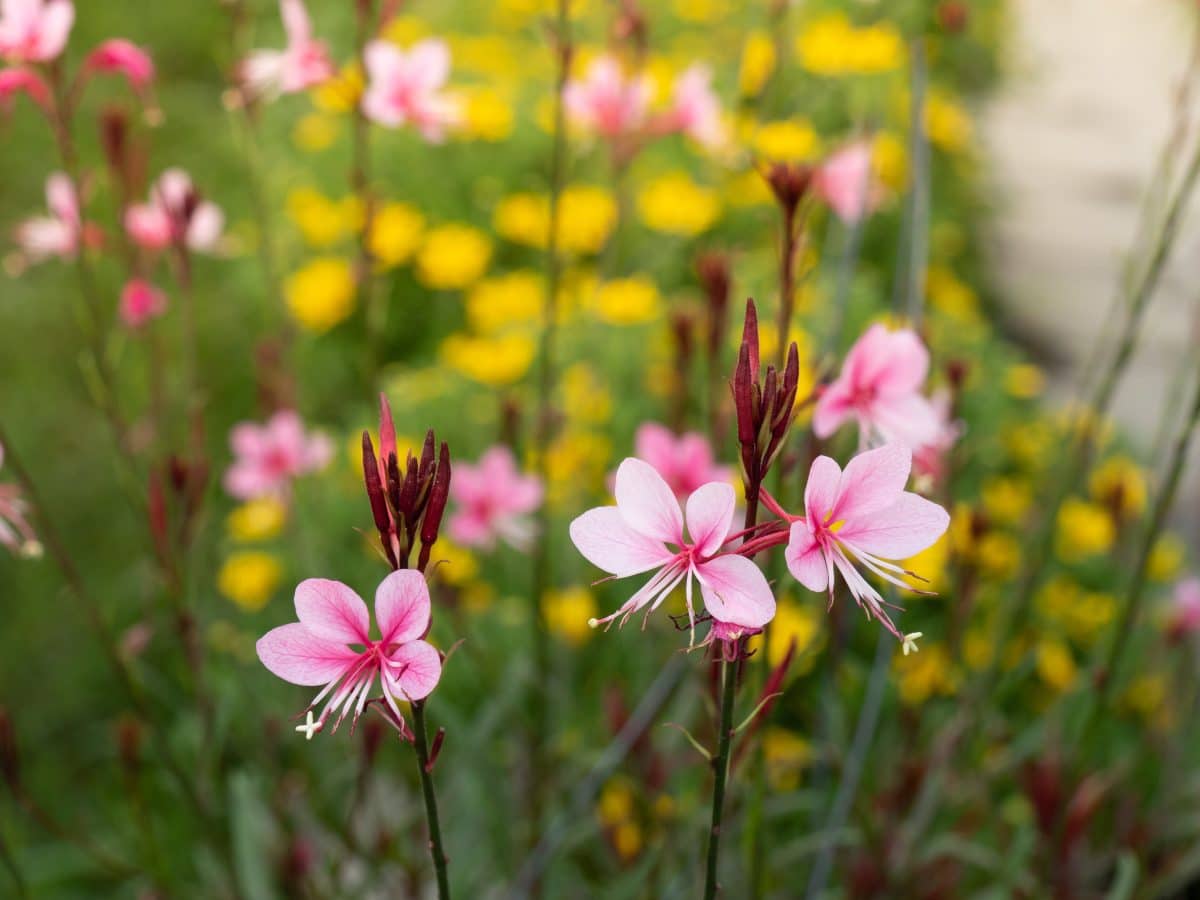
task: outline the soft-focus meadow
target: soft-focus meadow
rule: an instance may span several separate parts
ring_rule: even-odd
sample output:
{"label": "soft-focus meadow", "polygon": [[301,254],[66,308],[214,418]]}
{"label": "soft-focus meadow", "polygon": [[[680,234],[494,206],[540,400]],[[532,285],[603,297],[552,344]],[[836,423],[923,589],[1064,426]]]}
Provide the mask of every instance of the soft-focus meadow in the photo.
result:
{"label": "soft-focus meadow", "polygon": [[[1042,402],[1046,376],[998,327],[979,237],[990,210],[973,111],[1004,75],[1007,29],[1003,0],[454,2],[210,0],[158,3],[0,1],[0,372],[0,897],[1122,898],[1185,897],[1200,889],[1200,765],[1195,728],[1200,591],[1173,507],[1200,408],[1195,359],[1180,359],[1176,392],[1147,399],[1162,421],[1150,454],[1138,452],[1108,417],[1200,170],[1181,94],[1178,128],[1164,139],[1122,280],[1096,307],[1110,325],[1068,408]],[[376,644],[346,589],[307,578],[344,582],[379,616]]]}

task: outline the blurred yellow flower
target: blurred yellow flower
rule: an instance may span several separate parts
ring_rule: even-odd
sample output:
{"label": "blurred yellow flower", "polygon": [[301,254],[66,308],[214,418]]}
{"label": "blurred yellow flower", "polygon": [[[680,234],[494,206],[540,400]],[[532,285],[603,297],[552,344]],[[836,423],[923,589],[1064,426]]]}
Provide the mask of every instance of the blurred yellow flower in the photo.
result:
{"label": "blurred yellow flower", "polygon": [[947,584],[951,543],[950,534],[943,534],[937,541],[924,550],[903,562],[902,567],[914,573],[920,578],[907,577],[905,580],[918,590],[938,592],[944,589]]}
{"label": "blurred yellow flower", "polygon": [[675,171],[656,178],[639,191],[637,201],[640,217],[646,226],[655,231],[686,236],[694,236],[708,230],[717,220],[720,213],[720,200],[715,190],[695,184],[683,171]]}
{"label": "blurred yellow flower", "polygon": [[613,831],[613,841],[615,850],[623,860],[630,860],[636,857],[641,851],[644,844],[643,832],[641,827],[637,822],[630,821],[619,824]]}
{"label": "blurred yellow flower", "polygon": [[1147,565],[1147,574],[1152,581],[1163,582],[1176,578],[1181,571],[1185,556],[1185,549],[1183,543],[1176,534],[1166,533],[1159,538],[1152,549]]}
{"label": "blurred yellow flower", "polygon": [[498,234],[512,242],[538,248],[543,247],[549,230],[549,204],[546,198],[530,193],[517,193],[504,198],[498,203],[493,213],[493,226]]}
{"label": "blurred yellow flower", "polygon": [[632,819],[636,813],[636,799],[634,789],[625,778],[615,777],[606,782],[597,801],[597,815],[602,825],[611,828]]}
{"label": "blurred yellow flower", "polygon": [[1064,561],[1073,562],[1108,551],[1115,540],[1115,526],[1109,514],[1105,508],[1076,497],[1065,500],[1058,513],[1056,547],[1058,554]]}
{"label": "blurred yellow flower", "polygon": [[353,61],[343,66],[335,76],[313,90],[313,102],[318,109],[326,112],[345,113],[352,111],[357,105],[364,89],[363,73],[357,61]]}
{"label": "blurred yellow flower", "polygon": [[951,153],[961,152],[969,148],[973,135],[972,119],[962,105],[942,91],[935,89],[930,91],[925,103],[924,119],[926,131],[931,142],[942,150]]}
{"label": "blurred yellow flower", "polygon": [[856,28],[843,13],[830,13],[814,20],[806,26],[796,41],[796,50],[802,67],[813,73],[829,76],[882,73],[898,69],[904,62],[906,54],[902,37],[896,28],[887,22]]}
{"label": "blurred yellow flower", "polygon": [[576,362],[567,367],[562,373],[560,380],[560,388],[563,399],[563,409],[568,421],[592,425],[606,424],[611,418],[613,405],[611,394],[592,367],[585,362]]}
{"label": "blurred yellow flower", "polygon": [[934,696],[950,696],[957,690],[960,682],[960,675],[944,645],[937,642],[923,642],[918,653],[905,655],[897,654],[894,659],[893,667],[897,677],[897,688],[902,702],[908,705],[921,705]]}
{"label": "blurred yellow flower", "polygon": [[526,335],[511,333],[493,337],[474,337],[462,334],[453,334],[445,339],[441,347],[441,355],[444,362],[452,368],[475,381],[491,386],[509,385],[524,377],[533,362],[536,348],[533,339]]}
{"label": "blurred yellow flower", "polygon": [[275,556],[261,552],[239,552],[228,557],[218,572],[217,583],[219,591],[245,611],[252,612],[259,610],[264,606],[278,587],[283,575],[282,565]]}
{"label": "blurred yellow flower", "polygon": [[748,33],[742,49],[738,78],[739,92],[742,96],[751,97],[758,95],[764,88],[776,65],[776,51],[775,42],[769,34],[760,30],[755,30]]}
{"label": "blurred yellow flower", "polygon": [[763,123],[754,134],[752,145],[754,152],[765,159],[775,162],[798,162],[810,160],[816,157],[820,148],[820,140],[816,131],[808,120],[800,118]]}
{"label": "blurred yellow flower", "polygon": [[602,483],[612,455],[612,444],[603,436],[590,432],[567,430],[552,442],[547,452],[548,495],[551,502],[558,504],[579,494],[593,490]]}
{"label": "blurred yellow flower", "polygon": [[382,38],[403,48],[428,36],[430,32],[428,23],[423,19],[414,15],[397,15],[390,18],[380,34]]}
{"label": "blurred yellow flower", "polygon": [[390,202],[376,210],[371,221],[368,248],[373,258],[383,267],[389,268],[403,264],[410,259],[420,242],[425,222],[423,216],[414,208],[404,203]]}
{"label": "blurred yellow flower", "polygon": [[592,309],[601,320],[611,325],[635,325],[650,322],[661,314],[660,295],[654,282],[645,276],[637,276],[609,281],[600,286],[592,300]]}
{"label": "blurred yellow flower", "polygon": [[1157,673],[1141,674],[1134,679],[1122,697],[1122,705],[1151,724],[1162,725],[1169,724],[1169,717],[1172,713],[1166,703],[1168,696],[1168,687],[1166,677]]}
{"label": "blurred yellow flower", "polygon": [[1036,419],[1007,427],[1003,432],[1002,439],[1006,449],[1016,462],[1028,469],[1041,470],[1051,458],[1051,451],[1057,438],[1049,423],[1043,420]]}
{"label": "blurred yellow flower", "polygon": [[672,10],[679,20],[697,23],[712,23],[730,14],[735,7],[731,0],[672,0]]}
{"label": "blurred yellow flower", "polygon": [[781,727],[769,726],[763,733],[763,750],[766,762],[767,776],[772,788],[778,791],[793,791],[799,786],[801,772],[812,762],[813,754],[811,744],[801,736]]}
{"label": "blurred yellow flower", "polygon": [[443,537],[439,537],[431,557],[431,574],[450,586],[462,588],[477,577],[479,570],[478,563],[472,552]]}
{"label": "blurred yellow flower", "polygon": [[1046,685],[1057,692],[1066,691],[1074,683],[1077,673],[1077,667],[1069,647],[1061,641],[1053,638],[1043,638],[1038,644],[1036,650],[1036,668],[1039,676]]}
{"label": "blurred yellow flower", "polygon": [[278,499],[267,497],[244,502],[229,514],[226,521],[227,531],[232,539],[239,542],[252,542],[269,540],[279,535],[287,520],[287,506]]}
{"label": "blurred yellow flower", "polygon": [[592,631],[587,622],[596,616],[596,601],[590,589],[583,587],[573,587],[546,593],[543,602],[543,612],[548,630],[552,633],[558,635],[571,645],[578,646],[588,639]]}
{"label": "blurred yellow flower", "polygon": [[1011,535],[996,531],[989,531],[978,540],[975,550],[975,558],[981,570],[988,576],[998,581],[1006,580],[1016,574],[1021,558],[1021,548],[1019,542]]}
{"label": "blurred yellow flower", "polygon": [[926,291],[931,306],[938,311],[958,321],[969,322],[976,320],[979,316],[979,300],[974,290],[967,284],[961,280],[948,268],[934,265],[928,268],[926,280]]}
{"label": "blurred yellow flower", "polygon": [[434,227],[427,232],[416,258],[418,280],[427,287],[442,290],[462,289],[476,281],[486,271],[492,255],[492,245],[486,234],[470,225],[451,223]]}
{"label": "blurred yellow flower", "polygon": [[327,149],[335,142],[339,130],[337,120],[326,114],[315,112],[303,116],[297,120],[292,132],[293,143],[302,151],[313,153]]}
{"label": "blurred yellow flower", "polygon": [[285,201],[289,218],[296,224],[307,244],[314,247],[327,247],[351,235],[360,227],[362,218],[361,204],[352,196],[339,200],[332,200],[309,186],[290,190]]}
{"label": "blurred yellow flower", "polygon": [[475,332],[486,335],[494,334],[513,326],[523,326],[539,322],[542,314],[544,291],[544,276],[539,272],[527,270],[518,270],[481,280],[470,289],[466,299],[467,321]]}
{"label": "blurred yellow flower", "polygon": [[1032,489],[1027,481],[1015,477],[993,476],[984,481],[981,490],[982,507],[989,518],[997,524],[1014,526],[1020,524],[1024,519],[1033,502]]}
{"label": "blurred yellow flower", "polygon": [[892,132],[881,131],[876,134],[872,143],[872,162],[874,173],[879,182],[897,194],[906,188],[909,174],[907,148],[902,138]]}
{"label": "blurred yellow flower", "polygon": [[992,637],[985,628],[977,627],[968,630],[964,636],[963,645],[963,658],[969,668],[975,671],[982,671],[992,664],[994,656],[994,646]]}
{"label": "blurred yellow flower", "polygon": [[461,34],[448,37],[455,71],[475,72],[488,76],[500,82],[516,82],[519,75],[524,74],[528,77],[532,74],[529,69],[533,61],[524,53],[522,45],[504,36],[492,34],[466,35]]}
{"label": "blurred yellow flower", "polygon": [[1134,520],[1144,512],[1147,501],[1147,485],[1144,471],[1134,460],[1126,456],[1115,456],[1107,459],[1094,470],[1089,478],[1089,489],[1092,499],[1104,506],[1122,521]]}
{"label": "blurred yellow flower", "polygon": [[[816,655],[807,655],[808,651],[816,649],[824,638],[822,627],[825,622],[824,607],[812,603],[802,604],[789,597],[780,597],[777,603],[776,617],[772,621],[767,632],[767,656],[769,665],[774,668],[782,662],[792,641],[796,643],[796,651],[790,674],[802,674],[810,670]],[[750,639],[749,645],[750,649],[760,649],[763,641],[762,635],[757,635]]]}
{"label": "blurred yellow flower", "polygon": [[[588,185],[568,185],[560,196],[559,249],[572,254],[593,254],[599,252],[607,242],[616,224],[618,212],[616,203],[611,192],[605,188]],[[542,233],[548,235],[548,224]]]}
{"label": "blurred yellow flower", "polygon": [[327,331],[350,316],[356,305],[356,289],[353,267],[348,260],[338,257],[321,257],[313,260],[291,275],[285,283],[285,295],[289,309],[294,319],[304,328],[319,333]]}
{"label": "blurred yellow flower", "polygon": [[514,123],[514,114],[512,105],[503,94],[493,89],[479,88],[466,93],[463,119],[457,131],[467,138],[494,143],[504,141],[512,134]]}
{"label": "blurred yellow flower", "polygon": [[1041,369],[1033,364],[1024,363],[1011,365],[1006,369],[1004,377],[1005,390],[1012,396],[1022,399],[1031,399],[1037,397],[1045,390],[1045,377]]}
{"label": "blurred yellow flower", "polygon": [[746,207],[772,205],[775,201],[770,189],[762,175],[757,170],[750,170],[734,176],[726,182],[723,192],[725,201],[732,207]]}

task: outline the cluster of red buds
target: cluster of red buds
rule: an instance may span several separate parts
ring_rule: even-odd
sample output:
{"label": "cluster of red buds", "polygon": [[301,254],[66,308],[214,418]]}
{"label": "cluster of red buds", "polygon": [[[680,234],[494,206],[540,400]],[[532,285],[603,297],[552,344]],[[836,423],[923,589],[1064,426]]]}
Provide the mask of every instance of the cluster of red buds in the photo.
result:
{"label": "cluster of red buds", "polygon": [[438,452],[433,429],[427,432],[419,459],[407,452],[405,467],[401,470],[397,453],[395,429],[390,407],[385,397],[380,395],[380,450],[377,456],[368,431],[362,433],[362,453],[364,479],[374,521],[387,560],[393,569],[409,568],[412,549],[420,542],[417,569],[424,571],[437,538],[449,493],[451,470],[448,445],[443,441]]}

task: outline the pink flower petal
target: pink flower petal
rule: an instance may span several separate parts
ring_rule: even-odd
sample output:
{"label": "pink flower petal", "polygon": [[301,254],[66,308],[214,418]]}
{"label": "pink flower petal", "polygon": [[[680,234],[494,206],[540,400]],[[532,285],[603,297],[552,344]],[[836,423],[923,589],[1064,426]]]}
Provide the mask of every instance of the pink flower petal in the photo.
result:
{"label": "pink flower petal", "polygon": [[755,563],[744,557],[734,554],[727,554],[697,565],[696,572],[700,582],[706,610],[718,621],[748,628],[761,628],[774,617],[776,606],[773,594],[765,576]]}
{"label": "pink flower petal", "polygon": [[910,448],[898,443],[893,443],[856,455],[847,465],[842,475],[839,492],[833,515],[834,521],[865,518],[892,505],[903,491],[911,470],[912,455]]}
{"label": "pink flower petal", "polygon": [[904,559],[922,551],[937,541],[949,525],[950,517],[942,507],[914,493],[904,491],[889,507],[874,512],[869,516],[848,521],[835,537],[852,547],[885,559]]}
{"label": "pink flower petal", "polygon": [[430,626],[431,606],[428,588],[424,575],[417,570],[399,570],[391,573],[380,583],[375,596],[375,614],[381,633],[381,644],[404,643],[423,637]]}
{"label": "pink flower petal", "polygon": [[311,686],[326,684],[338,677],[353,663],[358,656],[343,643],[324,640],[299,623],[290,623],[271,630],[256,643],[256,651],[263,665],[276,676],[293,684]]}
{"label": "pink flower petal", "polygon": [[813,521],[814,526],[828,524],[828,517],[833,512],[838,499],[838,494],[842,476],[841,469],[832,458],[823,455],[817,457],[811,466],[805,490],[805,501],[806,515]]}
{"label": "pink flower petal", "polygon": [[736,504],[736,496],[733,487],[727,483],[712,482],[701,487],[691,494],[686,503],[686,517],[688,532],[692,543],[702,557],[711,556],[719,550],[730,531]]}
{"label": "pink flower petal", "polygon": [[347,644],[364,643],[369,642],[369,615],[366,605],[359,595],[346,585],[337,581],[325,579],[308,579],[297,585],[294,600],[298,618],[315,636],[331,641],[340,641]]}
{"label": "pink flower petal", "polygon": [[682,538],[683,518],[678,502],[670,488],[659,473],[646,462],[630,457],[623,461],[617,471],[615,486],[617,506],[629,527],[648,537],[668,543],[681,544]]}
{"label": "pink flower petal", "polygon": [[569,530],[572,541],[584,557],[601,569],[619,577],[641,573],[665,565],[673,556],[662,543],[633,530],[616,507],[600,507],[585,512],[571,523]]}
{"label": "pink flower petal", "polygon": [[794,522],[791,527],[789,541],[784,552],[785,561],[792,576],[809,590],[818,593],[826,592],[829,586],[829,567],[821,548],[804,522]]}
{"label": "pink flower petal", "polygon": [[442,668],[442,661],[439,652],[429,644],[420,640],[403,643],[391,654],[390,659],[402,667],[397,675],[393,675],[394,668],[388,672],[390,687],[410,701],[422,700],[430,694],[439,682]]}

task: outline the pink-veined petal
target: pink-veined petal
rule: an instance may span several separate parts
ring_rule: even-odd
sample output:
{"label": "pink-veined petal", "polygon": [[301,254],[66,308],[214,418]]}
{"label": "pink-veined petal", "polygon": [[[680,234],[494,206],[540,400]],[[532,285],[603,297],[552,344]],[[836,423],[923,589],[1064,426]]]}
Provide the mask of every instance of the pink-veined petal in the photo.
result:
{"label": "pink-veined petal", "polygon": [[691,494],[686,502],[686,519],[689,536],[701,557],[710,556],[716,553],[723,544],[730,530],[736,504],[736,496],[732,484],[713,482],[702,486]]}
{"label": "pink-veined petal", "polygon": [[903,492],[890,506],[863,518],[849,521],[836,537],[851,547],[885,559],[904,559],[922,551],[938,540],[949,526],[950,516],[941,506],[911,492]]}
{"label": "pink-veined petal", "polygon": [[405,643],[422,637],[428,631],[431,615],[431,606],[428,588],[424,575],[418,571],[409,569],[391,572],[380,584],[375,594],[375,614],[380,630],[382,644]]}
{"label": "pink-veined petal", "polygon": [[818,593],[828,591],[828,565],[821,547],[804,522],[795,522],[791,526],[789,540],[784,552],[785,561],[792,576],[809,590]]}
{"label": "pink-veined petal", "polygon": [[628,576],[661,567],[671,560],[672,555],[661,542],[635,531],[627,524],[618,508],[609,506],[589,510],[578,517],[570,524],[569,532],[572,540],[582,555],[599,568],[618,577]]}
{"label": "pink-veined petal", "polygon": [[439,682],[442,668],[442,661],[439,652],[429,644],[420,640],[401,644],[390,656],[391,662],[399,664],[399,668],[389,666],[389,679],[405,698],[411,701],[422,700],[430,694]]}
{"label": "pink-veined petal", "polygon": [[826,520],[836,505],[842,475],[840,467],[832,458],[823,455],[817,457],[812,463],[805,489],[805,507],[807,517],[814,522],[814,526],[828,524]]}
{"label": "pink-veined petal", "polygon": [[904,490],[911,470],[912,454],[908,447],[899,443],[891,443],[882,447],[861,453],[850,460],[841,476],[840,487],[833,515],[835,521],[864,519],[892,505]]}
{"label": "pink-veined petal", "polygon": [[290,623],[271,630],[256,643],[256,652],[263,665],[279,678],[294,684],[308,686],[327,684],[340,676],[352,665],[358,655],[343,643],[324,640],[300,623]]}
{"label": "pink-veined petal", "polygon": [[369,642],[369,615],[366,605],[360,596],[348,586],[340,582],[326,579],[307,579],[296,587],[294,602],[299,620],[317,637],[349,644]]}
{"label": "pink-veined petal", "polygon": [[765,576],[756,564],[743,556],[727,554],[696,565],[695,569],[700,582],[706,610],[719,621],[748,628],[761,628],[774,617],[776,606],[773,594]]}
{"label": "pink-veined petal", "polygon": [[681,544],[682,540],[683,517],[674,493],[654,467],[644,461],[631,457],[624,460],[618,469],[615,482],[615,495],[618,508],[629,527],[646,536],[667,543]]}

